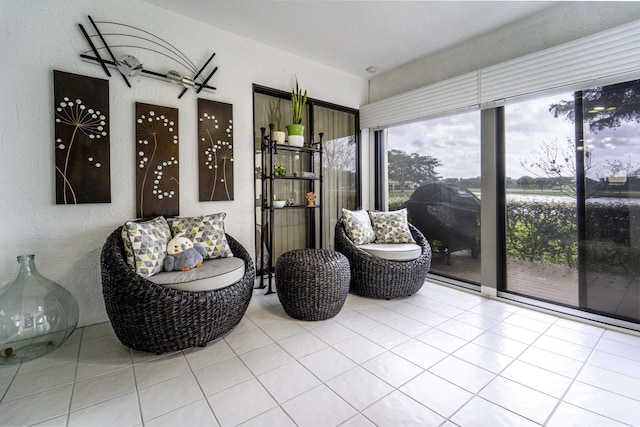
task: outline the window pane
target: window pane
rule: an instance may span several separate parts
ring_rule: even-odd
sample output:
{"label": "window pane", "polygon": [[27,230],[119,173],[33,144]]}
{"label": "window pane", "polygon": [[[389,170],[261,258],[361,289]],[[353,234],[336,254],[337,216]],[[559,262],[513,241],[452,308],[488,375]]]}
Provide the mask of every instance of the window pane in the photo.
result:
{"label": "window pane", "polygon": [[576,170],[576,152],[574,140],[574,124],[560,115],[556,117],[551,106],[573,104],[573,93],[550,97],[505,106],[506,140],[505,146],[507,210],[506,233],[507,269],[507,290],[529,296],[574,306],[578,305]]}
{"label": "window pane", "polygon": [[431,273],[476,284],[480,283],[480,178],[481,174],[480,159],[480,112],[475,111],[466,113],[389,128],[387,140],[388,158],[388,209],[393,211],[407,206],[411,223],[421,230],[432,246],[433,254]]}
{"label": "window pane", "polygon": [[588,311],[636,322],[640,321],[640,239],[640,82],[634,81],[512,105],[506,108],[507,230],[506,248],[508,256],[507,275],[507,290],[584,309]]}
{"label": "window pane", "polygon": [[314,115],[316,139],[319,133],[323,133],[323,192],[322,198],[323,210],[323,240],[325,248],[333,248],[334,241],[335,225],[342,214],[342,208],[353,210],[357,208],[357,154],[358,148],[355,127],[355,114],[327,108],[315,106]]}
{"label": "window pane", "polygon": [[581,306],[590,310],[637,322],[640,318],[640,126],[640,80],[583,91],[583,98],[585,151],[589,154],[589,162],[585,163],[585,189],[586,193],[585,214],[585,265],[582,286],[586,291],[581,294]]}

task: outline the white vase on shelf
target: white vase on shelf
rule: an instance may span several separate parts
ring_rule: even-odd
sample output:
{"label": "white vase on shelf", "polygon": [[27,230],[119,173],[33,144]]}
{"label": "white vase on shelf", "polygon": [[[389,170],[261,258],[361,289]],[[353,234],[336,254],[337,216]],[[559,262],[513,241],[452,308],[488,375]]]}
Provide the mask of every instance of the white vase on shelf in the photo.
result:
{"label": "white vase on shelf", "polygon": [[299,147],[303,147],[304,143],[304,136],[294,135],[289,135],[288,139],[288,143],[290,146]]}
{"label": "white vase on shelf", "polygon": [[278,144],[285,144],[285,136],[286,136],[285,132],[281,131],[273,131],[273,140]]}

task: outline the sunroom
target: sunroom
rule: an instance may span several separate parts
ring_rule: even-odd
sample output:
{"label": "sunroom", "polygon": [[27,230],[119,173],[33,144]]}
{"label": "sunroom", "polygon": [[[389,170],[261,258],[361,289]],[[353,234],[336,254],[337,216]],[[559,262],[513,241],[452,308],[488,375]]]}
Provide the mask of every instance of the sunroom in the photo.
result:
{"label": "sunroom", "polygon": [[[96,1],[64,0],[48,3],[29,1],[3,3],[3,70],[8,79],[3,92],[0,174],[5,243],[0,261],[1,285],[15,277],[15,256],[35,252],[40,273],[65,287],[78,302],[80,313],[75,333],[51,354],[19,364],[0,364],[0,425],[337,425],[640,425],[640,360],[638,272],[638,80],[640,76],[640,10],[634,2],[247,2]],[[136,103],[172,108],[179,117],[179,216],[194,217],[225,213],[224,229],[247,250],[257,268],[250,302],[238,326],[206,345],[158,355],[126,347],[115,333],[105,308],[100,263],[101,251],[109,234],[137,216],[136,169],[141,157],[136,146]],[[281,255],[299,247],[334,249],[334,228],[344,210],[395,211],[406,207],[410,221],[423,229],[432,250],[430,273],[421,289],[411,296],[391,299],[369,298],[350,293],[337,315],[321,321],[303,321],[288,316],[276,292],[268,293],[269,274]],[[55,70],[108,81],[110,168],[108,203],[56,204]],[[97,43],[88,15],[102,26],[134,27],[167,41],[194,61],[218,67],[208,84],[217,90],[197,94],[159,78],[131,77],[129,87],[117,73],[108,78],[99,64],[79,57],[91,49],[78,24],[87,28]],[[283,174],[291,180],[283,194],[262,190],[262,127],[268,133],[275,104],[288,118],[291,91],[297,81],[310,95],[304,115],[307,142],[322,142],[324,159],[315,161],[316,148],[293,149]],[[233,173],[222,199],[204,200],[199,196],[198,99],[232,105]],[[416,52],[389,41],[407,25],[441,31],[420,43],[435,50]],[[368,44],[395,61],[393,67],[354,54],[340,65],[341,46]],[[432,205],[419,194],[431,183],[454,192]],[[167,61],[138,53],[142,66],[166,73]],[[283,197],[286,206],[263,220],[262,204]],[[495,18],[494,27],[472,28],[471,22]],[[118,43],[113,53],[126,55],[132,43]],[[370,28],[383,39],[358,39]],[[302,24],[282,18],[300,11]],[[265,250],[265,234],[272,232],[274,245]],[[418,22],[398,19],[403,14],[419,17]],[[453,194],[470,202],[456,204]],[[302,52],[296,41],[308,43]]]}

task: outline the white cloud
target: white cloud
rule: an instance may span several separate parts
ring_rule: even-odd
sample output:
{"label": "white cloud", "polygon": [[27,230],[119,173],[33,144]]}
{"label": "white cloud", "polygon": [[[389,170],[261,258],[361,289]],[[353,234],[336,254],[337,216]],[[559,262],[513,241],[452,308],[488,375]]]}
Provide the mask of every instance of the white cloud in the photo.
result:
{"label": "white cloud", "polygon": [[[400,149],[410,154],[415,152],[437,158],[443,165],[436,170],[445,178],[451,177],[466,178],[480,176],[480,111],[466,113],[389,128],[389,149]],[[574,124],[563,117],[555,118],[549,110],[550,105],[559,101],[572,99],[572,92],[562,95],[549,97],[507,105],[505,109],[506,147],[505,151],[506,175],[515,178],[533,174],[522,167],[521,162],[530,158],[536,158],[537,154],[544,143],[558,142],[564,144],[567,139],[575,140]],[[637,154],[632,152],[633,148],[638,146],[640,131],[640,124],[633,122],[627,122],[617,129],[609,129],[593,134],[585,129],[585,141],[592,149],[594,157],[594,165],[609,161],[618,160],[625,162],[629,160],[640,167],[640,151],[636,148]]]}

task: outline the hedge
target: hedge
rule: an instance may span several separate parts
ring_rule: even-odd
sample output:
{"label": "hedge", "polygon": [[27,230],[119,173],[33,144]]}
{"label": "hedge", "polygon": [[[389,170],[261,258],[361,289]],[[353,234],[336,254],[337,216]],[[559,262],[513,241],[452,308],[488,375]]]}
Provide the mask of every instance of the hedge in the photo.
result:
{"label": "hedge", "polygon": [[[561,203],[550,203],[508,202],[507,207],[507,255],[520,259],[576,268],[578,255],[577,210],[575,204]],[[587,266],[588,271],[621,274],[627,276],[637,276],[640,272],[640,240],[636,238],[632,242],[631,235],[640,237],[640,205],[631,205],[623,203],[587,203],[585,212],[586,230],[585,242]]]}
{"label": "hedge", "polygon": [[[508,256],[523,260],[576,268],[578,258],[577,209],[575,204],[562,202],[536,202],[508,201],[507,206],[507,218],[506,243]],[[586,238],[585,242],[587,263],[589,272],[600,272],[620,274],[627,276],[640,276],[640,205],[630,205],[626,203],[595,203],[591,202],[586,204]],[[389,203],[389,210],[396,210],[402,208],[406,197],[397,197]]]}

